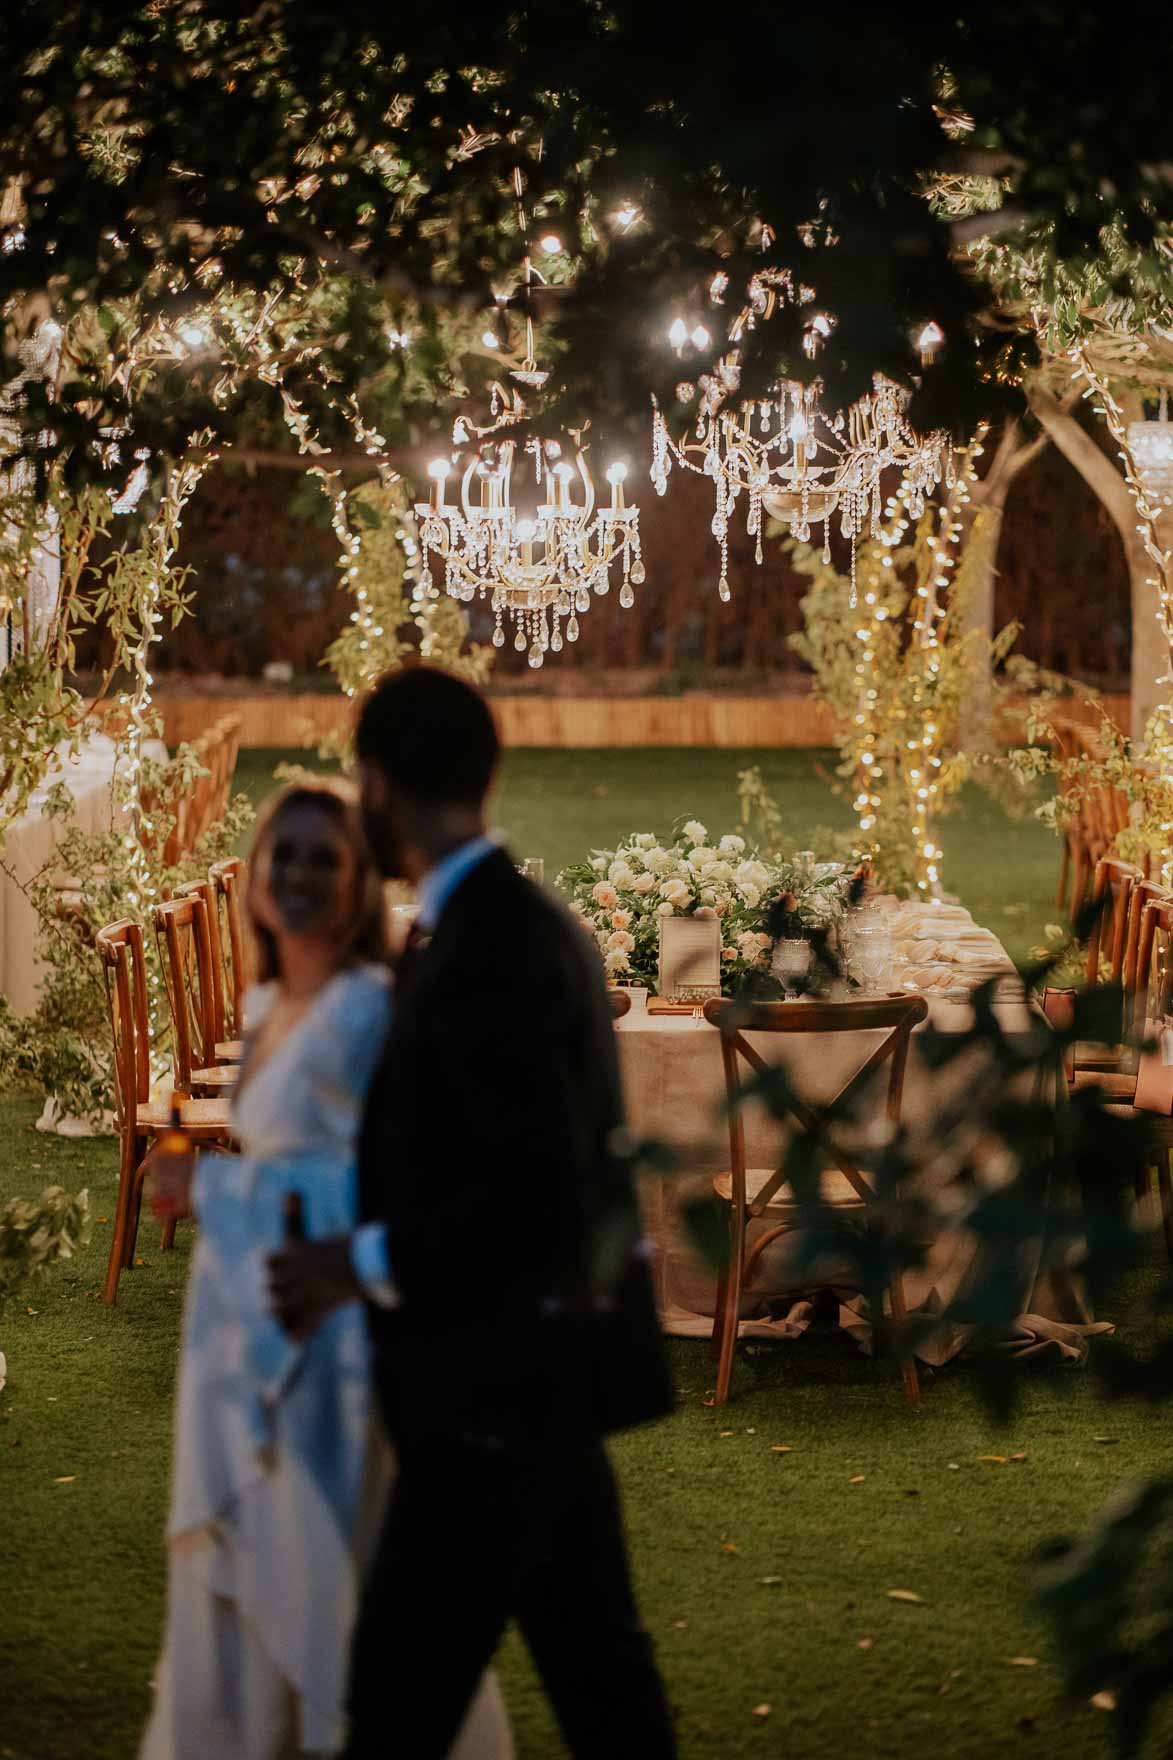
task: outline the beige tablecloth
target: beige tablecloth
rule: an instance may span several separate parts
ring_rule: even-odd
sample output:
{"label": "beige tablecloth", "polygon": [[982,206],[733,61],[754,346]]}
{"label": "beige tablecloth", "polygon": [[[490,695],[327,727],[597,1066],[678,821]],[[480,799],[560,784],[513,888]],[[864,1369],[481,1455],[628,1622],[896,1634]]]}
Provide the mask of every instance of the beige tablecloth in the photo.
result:
{"label": "beige tablecloth", "polygon": [[[687,1241],[678,1216],[682,1202],[711,1188],[711,1175],[729,1165],[728,1139],[721,1111],[725,1094],[719,1034],[703,1020],[632,1012],[619,1023],[618,1039],[630,1127],[636,1136],[651,1136],[679,1147],[688,1172],[671,1176],[643,1175],[640,1183],[645,1225],[656,1247],[657,1296],[665,1329],[687,1336],[708,1336],[715,1297],[714,1275]],[[926,990],[931,1024],[943,1031],[962,1031],[972,1016],[963,992],[984,973],[1000,968],[1007,978],[996,1009],[1008,1030],[1026,1028],[1029,1010],[1009,958],[991,936],[981,940],[976,931],[956,942],[955,971],[944,962],[917,967],[923,980],[940,987]],[[1047,1350],[1075,1362],[1084,1359],[1090,1320],[1073,1279],[1053,1274],[1040,1279],[1037,1249],[1027,1248],[1023,1271],[1023,1309],[1016,1342],[1021,1351]],[[755,1043],[765,1057],[785,1061],[798,1089],[812,1101],[830,1100],[861,1064],[878,1034],[758,1036]],[[742,1337],[796,1336],[810,1320],[810,1302],[785,1299],[794,1285],[785,1238],[766,1250],[742,1308]],[[910,1308],[938,1312],[957,1294],[975,1260],[976,1242],[961,1231],[944,1233],[932,1243],[926,1268],[905,1278]],[[915,1034],[904,1089],[904,1120],[931,1143],[932,1118],[949,1078],[931,1070],[918,1052]],[[764,1114],[746,1114],[748,1165],[775,1166],[779,1147],[778,1128]],[[954,1327],[924,1346],[926,1360],[943,1361],[964,1347],[966,1332]],[[871,1334],[861,1304],[844,1295],[841,1322],[866,1345]],[[912,949],[929,941],[908,910],[902,920],[913,932]],[[949,1170],[930,1163],[925,1180],[948,1181]],[[934,927],[939,919],[927,913],[923,922]]]}

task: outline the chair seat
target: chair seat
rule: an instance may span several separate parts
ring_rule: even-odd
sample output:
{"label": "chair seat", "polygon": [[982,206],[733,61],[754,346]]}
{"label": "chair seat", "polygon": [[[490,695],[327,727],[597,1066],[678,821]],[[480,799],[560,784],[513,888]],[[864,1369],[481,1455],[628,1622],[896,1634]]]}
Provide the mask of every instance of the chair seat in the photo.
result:
{"label": "chair seat", "polygon": [[1173,1148],[1173,1117],[1138,1109],[1130,1104],[1113,1104],[1105,1105],[1105,1112],[1120,1119],[1138,1121],[1144,1124],[1149,1140],[1154,1146]]}
{"label": "chair seat", "polygon": [[191,1082],[193,1090],[201,1088],[213,1089],[219,1092],[229,1092],[235,1088],[239,1074],[239,1064],[224,1064],[191,1070]]}
{"label": "chair seat", "polygon": [[[820,1176],[820,1195],[822,1203],[841,1208],[864,1209],[864,1202],[844,1174],[837,1170],[825,1170]],[[746,1168],[747,1202],[752,1210],[758,1195],[774,1176],[776,1169]],[[796,1214],[800,1208],[797,1201],[785,1186],[768,1201],[763,1214],[768,1215]],[[717,1197],[727,1204],[732,1204],[732,1172],[724,1171],[713,1178],[713,1189]]]}
{"label": "chair seat", "polygon": [[1094,1089],[1098,1089],[1106,1098],[1131,1104],[1134,1098],[1137,1082],[1136,1074],[1077,1069],[1073,1080],[1068,1087],[1072,1093]]}
{"label": "chair seat", "polygon": [[[225,1099],[184,1099],[180,1106],[180,1117],[183,1130],[196,1138],[227,1135],[229,1131],[229,1104]],[[157,1133],[167,1129],[171,1121],[171,1107],[169,1101],[148,1101],[137,1108],[136,1121],[138,1130],[143,1133]]]}
{"label": "chair seat", "polygon": [[225,1062],[240,1062],[243,1055],[243,1040],[233,1039],[217,1043],[215,1047],[215,1055],[217,1060]]}

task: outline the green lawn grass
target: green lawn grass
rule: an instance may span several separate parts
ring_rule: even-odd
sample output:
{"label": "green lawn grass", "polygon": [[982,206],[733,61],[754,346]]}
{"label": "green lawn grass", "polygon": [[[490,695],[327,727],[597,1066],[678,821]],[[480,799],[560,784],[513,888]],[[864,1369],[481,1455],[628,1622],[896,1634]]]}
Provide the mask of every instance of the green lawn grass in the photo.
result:
{"label": "green lawn grass", "polygon": [[[818,1328],[797,1343],[757,1348],[739,1363],[734,1402],[722,1412],[703,1404],[713,1378],[704,1344],[672,1343],[681,1407],[669,1422],[615,1441],[641,1598],[680,1720],[683,1760],[905,1756],[983,1760],[993,1749],[1066,1760],[1109,1760],[1108,1718],[1086,1704],[1065,1707],[1049,1638],[1025,1597],[1026,1561],[1037,1542],[1083,1524],[1118,1482],[1168,1468],[1169,1425],[1146,1408],[1103,1405],[1091,1375],[1022,1370],[1020,1406],[1010,1426],[994,1428],[977,1403],[969,1370],[956,1365],[929,1381],[923,1409],[907,1410],[891,1370],[862,1358],[840,1334]],[[0,1396],[0,1754],[3,1760],[129,1760],[145,1710],[163,1608],[163,1545],[172,1389],[190,1230],[165,1257],[148,1225],[114,1311],[98,1299],[114,1206],[115,1158],[110,1141],[71,1142],[35,1134],[33,1097],[0,1098],[0,1200],[51,1183],[91,1187],[94,1238],[81,1255],[0,1314],[10,1381]],[[718,831],[733,823],[736,753],[521,753],[510,754],[495,814],[519,854],[543,854],[551,870],[582,848],[638,826],[662,828],[687,811]],[[996,807],[969,795],[945,832],[950,884],[1015,947],[1029,944],[1051,912],[1055,845],[1036,825],[1008,823]],[[500,1660],[521,1760],[555,1760],[562,1751],[520,1645],[509,1639]],[[762,753],[798,832],[833,819],[809,754]],[[240,780],[256,793],[268,785],[273,754],[246,754]],[[1119,1293],[1112,1316],[1128,1326],[1141,1280]],[[1145,1753],[1167,1754],[1173,1729],[1167,1721]],[[921,1605],[890,1601],[891,1588],[915,1590]],[[394,1731],[393,1659],[389,1659],[389,1739]],[[999,1466],[978,1457],[1022,1453],[1027,1459]]]}

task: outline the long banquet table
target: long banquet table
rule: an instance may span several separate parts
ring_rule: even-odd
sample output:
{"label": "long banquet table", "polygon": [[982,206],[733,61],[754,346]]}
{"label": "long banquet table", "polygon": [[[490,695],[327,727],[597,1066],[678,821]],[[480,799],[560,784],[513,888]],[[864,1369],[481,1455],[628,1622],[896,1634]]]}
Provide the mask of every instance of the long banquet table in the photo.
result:
{"label": "long banquet table", "polygon": [[[654,1245],[658,1304],[666,1330],[684,1335],[708,1336],[715,1297],[715,1278],[686,1238],[678,1212],[683,1201],[711,1188],[712,1174],[728,1167],[728,1136],[721,1112],[725,1094],[719,1033],[701,1018],[631,1011],[619,1024],[618,1039],[630,1129],[636,1137],[651,1137],[678,1147],[686,1171],[672,1175],[642,1174],[640,1184],[645,1226]],[[1029,1007],[1011,961],[994,936],[953,912],[947,937],[929,950],[952,954],[952,964],[906,965],[903,977],[927,996],[930,1024],[942,1031],[961,1031],[972,1017],[967,993],[982,976],[1002,973],[996,1012],[1009,1032],[1027,1027]],[[1023,1307],[1012,1346],[1022,1354],[1045,1350],[1072,1362],[1083,1361],[1092,1325],[1074,1278],[1054,1272],[1040,1274],[1037,1248],[1024,1245]],[[811,1101],[829,1100],[863,1062],[876,1034],[758,1036],[757,1047],[767,1058],[784,1059],[797,1088]],[[766,1250],[742,1308],[741,1337],[795,1337],[810,1322],[811,1304],[795,1292],[785,1237]],[[905,1277],[910,1310],[939,1311],[956,1295],[974,1261],[977,1243],[961,1230],[949,1230],[932,1241],[926,1267]],[[920,1054],[914,1032],[904,1091],[904,1120],[928,1141],[943,1078]],[[751,1110],[746,1115],[748,1165],[776,1165],[779,1127]],[[942,920],[931,905],[903,909],[900,929],[911,962]],[[964,1347],[966,1332],[957,1326],[926,1341],[920,1353],[931,1363],[946,1360]],[[866,1346],[871,1332],[861,1301],[842,1292],[840,1322]],[[929,1164],[925,1182],[948,1180],[948,1170]]]}

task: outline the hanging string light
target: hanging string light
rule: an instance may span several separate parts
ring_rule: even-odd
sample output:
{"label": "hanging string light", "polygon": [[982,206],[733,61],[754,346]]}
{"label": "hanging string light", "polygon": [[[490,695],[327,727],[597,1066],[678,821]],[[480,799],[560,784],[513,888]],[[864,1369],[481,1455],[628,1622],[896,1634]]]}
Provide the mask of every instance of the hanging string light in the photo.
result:
{"label": "hanging string light", "polygon": [[[910,508],[916,517],[942,476],[952,482],[951,450],[944,432],[918,436],[906,419],[909,394],[884,376],[875,376],[872,392],[844,411],[824,412],[820,402],[822,383],[780,379],[765,398],[734,401],[742,379],[738,346],[746,332],[770,320],[780,303],[812,309],[803,334],[804,351],[812,360],[834,328],[834,318],[814,308],[815,290],[794,282],[788,270],[759,270],[750,280],[747,303],[728,328],[729,349],[710,371],[676,387],[683,404],[701,398],[689,433],[676,440],[658,404],[654,409],[652,480],[657,492],[664,495],[673,463],[713,480],[717,501],[711,529],[721,549],[719,596],[729,601],[728,534],[738,499],[746,496],[746,530],[755,540],[755,562],[762,564],[762,509],[803,542],[810,541],[812,528],[821,525],[824,561],[829,562],[831,518],[838,513],[839,529],[852,545],[852,605],[856,603],[855,544],[865,530],[876,538],[881,528],[880,478],[885,470],[899,467],[908,486]],[[678,355],[689,345],[700,355],[712,341],[704,325],[691,329],[678,315],[667,336]],[[923,362],[945,340],[938,326],[926,324],[918,339]],[[710,303],[722,304],[729,280],[721,273],[710,286]]]}
{"label": "hanging string light", "polygon": [[[541,667],[548,652],[558,653],[579,635],[579,616],[589,610],[593,596],[609,593],[614,569],[620,573],[619,603],[628,609],[646,575],[640,549],[639,510],[625,498],[626,465],[617,460],[605,472],[611,500],[600,506],[581,432],[570,431],[567,457],[561,441],[519,440],[511,433],[527,416],[519,386],[539,391],[549,375],[538,365],[529,296],[540,275],[531,261],[520,167],[513,176],[526,299],[526,355],[510,374],[515,386],[492,385],[492,422],[482,429],[460,416],[453,431],[458,460],[439,458],[430,464],[431,498],[418,504],[421,591],[439,598],[432,564],[442,569],[443,590],[459,602],[488,599],[494,616],[493,645],[504,646],[506,615],[513,621],[515,650],[526,653],[530,667]],[[524,513],[515,498],[522,471],[530,478],[529,507]],[[548,255],[562,252],[562,241],[550,233],[539,242]],[[497,346],[496,332],[485,332],[484,346]],[[460,484],[450,500],[446,486],[451,477]]]}

